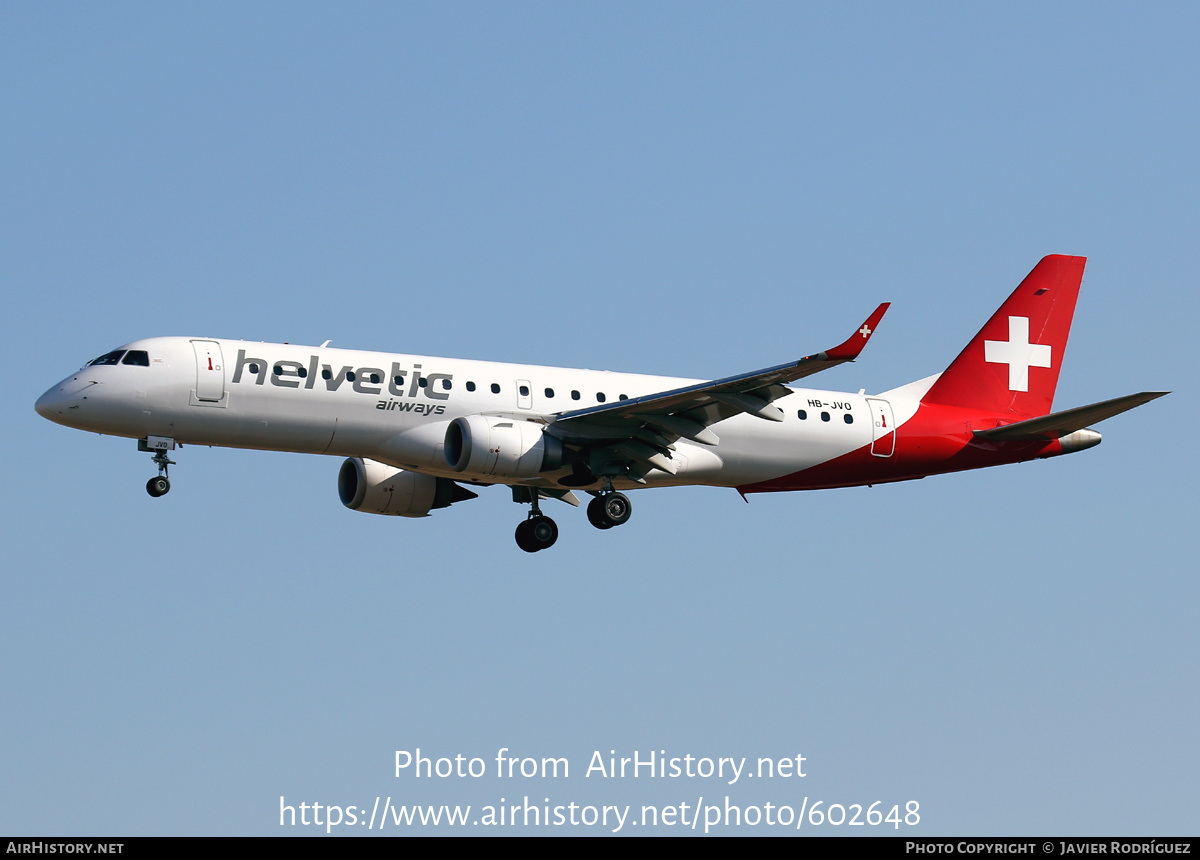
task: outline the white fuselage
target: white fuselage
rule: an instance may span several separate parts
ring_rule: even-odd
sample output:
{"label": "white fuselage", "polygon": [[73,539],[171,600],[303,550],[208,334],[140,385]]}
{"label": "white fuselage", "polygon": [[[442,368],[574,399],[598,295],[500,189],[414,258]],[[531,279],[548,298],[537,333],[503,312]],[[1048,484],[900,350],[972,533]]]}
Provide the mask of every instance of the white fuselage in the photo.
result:
{"label": "white fuselage", "polygon": [[[121,349],[145,353],[149,363],[87,366],[47,391],[36,405],[39,412],[57,423],[106,434],[136,438],[162,436],[182,443],[370,458],[397,467],[450,478],[461,478],[447,463],[442,446],[451,420],[476,413],[539,422],[561,413],[695,384],[698,380],[621,373],[383,353],[297,345],[178,337],[140,340]],[[771,421],[740,413],[712,426],[721,441],[714,447],[680,439],[675,445],[676,475],[654,469],[644,479],[649,485],[700,484],[731,487],[757,483],[817,465],[873,443],[871,409],[882,401],[855,394],[796,389],[774,403],[784,412],[784,421]],[[891,404],[898,425],[916,410],[917,399],[902,396]],[[552,485],[551,475],[519,481],[497,479],[494,483]]]}

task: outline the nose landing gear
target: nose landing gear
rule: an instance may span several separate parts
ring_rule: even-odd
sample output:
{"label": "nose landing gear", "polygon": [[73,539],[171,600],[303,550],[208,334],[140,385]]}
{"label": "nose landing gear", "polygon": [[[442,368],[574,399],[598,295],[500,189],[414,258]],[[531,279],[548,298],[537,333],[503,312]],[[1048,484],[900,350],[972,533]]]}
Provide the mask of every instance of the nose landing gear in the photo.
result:
{"label": "nose landing gear", "polygon": [[159,475],[149,480],[146,485],[147,492],[151,497],[158,498],[169,492],[170,484],[167,466],[177,464],[166,456],[166,452],[174,449],[176,444],[173,439],[162,437],[148,437],[143,440],[139,440],[138,446],[140,451],[154,453],[152,460],[158,468]]}

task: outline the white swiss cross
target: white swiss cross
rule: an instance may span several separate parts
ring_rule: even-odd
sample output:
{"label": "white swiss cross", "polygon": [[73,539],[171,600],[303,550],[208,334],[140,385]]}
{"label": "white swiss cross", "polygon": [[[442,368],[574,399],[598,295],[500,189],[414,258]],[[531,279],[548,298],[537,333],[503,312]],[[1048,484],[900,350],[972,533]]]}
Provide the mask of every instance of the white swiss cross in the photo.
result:
{"label": "white swiss cross", "polygon": [[985,341],[985,361],[989,363],[1004,363],[1009,365],[1009,376],[1008,387],[1010,391],[1028,392],[1029,366],[1051,368],[1051,349],[1049,345],[1029,344],[1029,321],[1028,317],[1009,316],[1009,341]]}
{"label": "white swiss cross", "polygon": [[868,338],[872,331],[865,323],[859,332],[864,338]]}

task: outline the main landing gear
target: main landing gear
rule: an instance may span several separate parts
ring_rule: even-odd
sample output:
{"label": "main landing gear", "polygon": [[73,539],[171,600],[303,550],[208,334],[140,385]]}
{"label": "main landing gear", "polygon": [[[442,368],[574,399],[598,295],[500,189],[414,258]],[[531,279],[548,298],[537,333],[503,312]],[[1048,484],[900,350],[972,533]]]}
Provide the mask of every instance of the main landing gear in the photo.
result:
{"label": "main landing gear", "polygon": [[[558,528],[554,520],[542,513],[539,506],[540,496],[538,489],[513,486],[513,498],[515,502],[532,504],[527,520],[520,523],[515,532],[516,542],[522,550],[531,553],[547,549],[555,543],[558,537]],[[604,489],[591,500],[586,508],[589,522],[598,529],[606,530],[629,521],[632,509],[631,503],[627,496],[612,489],[611,479],[604,479]]]}
{"label": "main landing gear", "polygon": [[554,520],[549,517],[532,511],[530,517],[518,525],[515,535],[518,546],[523,550],[530,553],[536,552],[550,547],[556,542],[558,535],[558,528]]}
{"label": "main landing gear", "polygon": [[628,521],[631,515],[631,503],[627,496],[619,492],[610,492],[594,497],[587,506],[587,516],[590,523],[598,529],[605,530],[621,525]]}
{"label": "main landing gear", "polygon": [[[514,487],[514,501],[530,501],[531,509],[527,519],[519,524],[515,531],[516,542],[522,550],[531,553],[549,548],[556,542],[558,535],[558,528],[553,519],[540,513],[539,494],[536,489]],[[523,491],[524,499],[518,499],[518,489]]]}
{"label": "main landing gear", "polygon": [[587,516],[590,523],[598,529],[605,530],[624,524],[629,520],[632,512],[632,506],[630,500],[622,493],[614,491],[611,476],[602,476],[602,489],[589,503],[587,507]]}
{"label": "main landing gear", "polygon": [[154,452],[152,460],[158,468],[158,476],[150,479],[146,485],[146,490],[151,497],[158,498],[170,491],[170,483],[168,475],[168,466],[177,464],[168,458],[166,452],[174,449],[176,443],[171,439],[160,437],[149,437],[139,441],[139,450],[145,452]]}

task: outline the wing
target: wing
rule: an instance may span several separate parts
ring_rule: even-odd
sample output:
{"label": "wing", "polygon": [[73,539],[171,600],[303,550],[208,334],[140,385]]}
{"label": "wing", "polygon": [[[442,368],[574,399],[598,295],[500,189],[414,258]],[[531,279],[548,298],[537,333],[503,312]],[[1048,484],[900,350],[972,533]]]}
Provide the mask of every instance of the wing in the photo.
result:
{"label": "wing", "polygon": [[595,475],[625,474],[637,481],[654,467],[675,474],[670,452],[673,443],[682,437],[704,445],[718,445],[719,438],[710,426],[742,412],[766,420],[783,421],[783,413],[772,401],[791,393],[784,385],[857,358],[890,305],[880,304],[857,331],[838,346],[785,364],[668,391],[559,414],[550,423],[546,431],[566,443],[591,449],[603,455],[592,459],[592,476],[582,475],[578,484],[591,483]]}

